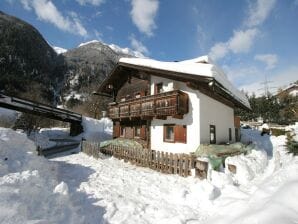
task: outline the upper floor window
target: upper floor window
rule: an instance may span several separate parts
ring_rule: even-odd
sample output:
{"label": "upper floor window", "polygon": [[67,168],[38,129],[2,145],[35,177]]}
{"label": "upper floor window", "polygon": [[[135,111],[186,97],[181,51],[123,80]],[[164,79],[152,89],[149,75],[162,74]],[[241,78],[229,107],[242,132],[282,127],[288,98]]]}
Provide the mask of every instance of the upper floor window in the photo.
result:
{"label": "upper floor window", "polygon": [[153,93],[158,94],[163,92],[163,83],[159,83],[155,84],[155,92]]}

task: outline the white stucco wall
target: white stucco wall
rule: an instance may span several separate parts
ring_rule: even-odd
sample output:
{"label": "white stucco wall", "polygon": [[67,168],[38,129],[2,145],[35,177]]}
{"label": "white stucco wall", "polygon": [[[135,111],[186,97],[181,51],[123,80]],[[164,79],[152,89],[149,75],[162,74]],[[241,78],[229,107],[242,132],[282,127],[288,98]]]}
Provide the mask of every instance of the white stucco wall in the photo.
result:
{"label": "white stucco wall", "polygon": [[236,141],[235,140],[234,116],[234,109],[224,104],[209,97],[202,93],[199,93],[200,103],[200,122],[201,120],[200,128],[201,132],[200,141],[202,144],[206,143],[210,143],[210,125],[216,125],[216,143],[223,143],[229,142],[229,127],[232,131],[232,142]]}
{"label": "white stucco wall", "polygon": [[[182,90],[189,95],[189,110],[188,114],[184,115],[182,119],[176,119],[169,116],[166,120],[153,119],[151,123],[151,148],[155,150],[177,153],[188,153],[196,151],[199,145],[203,143],[210,143],[210,125],[216,125],[216,137],[217,143],[224,142],[228,142],[229,138],[229,133],[228,129],[232,127],[232,139],[235,140],[234,127],[234,113],[233,109],[201,93],[197,90],[190,89],[185,83],[154,76],[151,76],[151,94],[154,95],[154,84],[162,82],[164,91],[170,91],[176,89]],[[172,143],[164,142],[163,139],[164,134],[163,132],[164,124],[168,124],[187,125],[187,143]]]}
{"label": "white stucco wall", "polygon": [[[198,91],[188,88],[185,83],[171,80],[163,78],[152,76],[151,79],[151,94],[154,94],[154,83],[158,83],[162,82],[164,91],[170,91],[176,89],[182,90],[188,94],[189,98],[189,110],[188,114],[184,115],[182,119],[177,119],[170,117],[167,118],[167,120],[153,119],[151,123],[151,148],[155,150],[177,153],[185,153],[194,152],[200,144],[200,130],[199,123],[200,125],[199,108],[199,102]],[[187,125],[187,143],[169,143],[163,141],[163,124],[168,124]]]}

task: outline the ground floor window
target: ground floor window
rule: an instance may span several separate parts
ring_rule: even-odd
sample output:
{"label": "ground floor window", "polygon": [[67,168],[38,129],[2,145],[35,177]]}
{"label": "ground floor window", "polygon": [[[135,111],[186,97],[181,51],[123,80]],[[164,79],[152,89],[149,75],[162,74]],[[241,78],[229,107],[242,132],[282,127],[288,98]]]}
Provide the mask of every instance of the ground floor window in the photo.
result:
{"label": "ground floor window", "polygon": [[175,142],[186,143],[187,126],[185,125],[166,124],[165,124],[164,127],[164,142],[169,142],[173,143]]}
{"label": "ground floor window", "polygon": [[240,141],[240,137],[239,128],[235,128],[235,141],[238,141],[236,142]]}
{"label": "ground floor window", "polygon": [[231,143],[232,139],[232,130],[233,129],[229,128],[229,140]]}
{"label": "ground floor window", "polygon": [[168,125],[164,125],[164,141],[167,142],[173,142],[175,141],[174,136],[174,125],[172,124],[166,124]]}
{"label": "ground floor window", "polygon": [[216,129],[215,125],[210,125],[210,144],[216,144]]}
{"label": "ground floor window", "polygon": [[134,132],[134,137],[141,137],[141,126],[136,126]]}
{"label": "ground floor window", "polygon": [[122,126],[120,128],[120,136],[123,137],[125,136],[125,128],[126,127]]}

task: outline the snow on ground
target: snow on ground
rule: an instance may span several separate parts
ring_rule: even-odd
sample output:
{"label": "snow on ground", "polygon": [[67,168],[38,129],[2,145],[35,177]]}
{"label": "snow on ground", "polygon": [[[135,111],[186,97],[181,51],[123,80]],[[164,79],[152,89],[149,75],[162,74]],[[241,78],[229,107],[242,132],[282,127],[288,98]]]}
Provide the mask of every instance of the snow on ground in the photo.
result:
{"label": "snow on ground", "polygon": [[0,128],[0,217],[0,223],[14,224],[23,223],[83,223],[84,215],[74,205],[71,199],[73,192],[69,195],[63,192],[54,190],[60,185],[57,178],[59,165],[52,162],[48,162],[46,158],[36,156],[35,151],[36,147],[34,143],[27,138],[25,134],[16,132],[10,129]]}
{"label": "snow on ground", "polygon": [[17,118],[19,113],[13,110],[6,109],[4,108],[0,108],[0,126],[11,127],[15,122]]}
{"label": "snow on ground", "polygon": [[[22,134],[16,133],[8,129],[0,129],[0,171],[0,223],[139,223],[264,223],[298,223],[298,158],[285,152],[285,136],[261,136],[256,130],[243,130],[243,140],[253,141],[255,146],[250,155],[230,158],[227,160],[243,166],[243,170],[239,169],[239,176],[222,172],[212,171],[208,180],[201,181],[193,177],[184,178],[176,175],[168,175],[156,172],[148,168],[138,167],[113,158],[103,156],[97,160],[82,153],[67,155],[59,155],[49,161],[35,156],[32,152],[34,145]],[[86,132],[92,133],[94,121],[85,118]],[[271,156],[265,156],[263,152],[272,149]],[[103,131],[112,129],[104,126]]]}
{"label": "snow on ground", "polygon": [[113,125],[112,121],[108,118],[103,118],[99,120],[88,117],[83,117],[82,126],[83,124],[84,131],[83,136],[86,140],[98,142],[99,142],[112,139]]}

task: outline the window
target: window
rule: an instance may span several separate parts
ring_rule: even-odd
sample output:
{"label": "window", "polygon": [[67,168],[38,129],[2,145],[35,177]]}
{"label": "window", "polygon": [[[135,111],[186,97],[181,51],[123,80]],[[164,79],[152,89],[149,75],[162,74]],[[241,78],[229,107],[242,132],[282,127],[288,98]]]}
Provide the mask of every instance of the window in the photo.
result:
{"label": "window", "polygon": [[181,125],[167,124],[165,125],[164,126],[164,142],[173,142],[171,143],[177,142],[182,143],[186,143],[187,126],[185,125]]}
{"label": "window", "polygon": [[235,128],[235,141],[238,141],[236,142],[240,141],[239,128]]}
{"label": "window", "polygon": [[126,127],[122,126],[120,128],[120,137],[124,137],[125,135],[125,128]]}
{"label": "window", "polygon": [[174,125],[170,124],[166,125],[164,125],[164,142],[173,142],[175,141],[174,136]]}
{"label": "window", "polygon": [[140,98],[148,94],[145,93],[147,92],[143,90],[139,92],[136,92],[135,94],[135,98]]}
{"label": "window", "polygon": [[233,129],[229,128],[229,142],[233,141],[232,140],[232,130]]}
{"label": "window", "polygon": [[210,125],[210,144],[216,144],[216,129],[215,125]]}
{"label": "window", "polygon": [[135,98],[140,98],[141,97],[141,93],[140,92],[136,92],[138,93],[135,93]]}
{"label": "window", "polygon": [[155,94],[158,94],[163,92],[163,83],[159,83],[155,84]]}
{"label": "window", "polygon": [[141,137],[141,126],[136,126],[134,129],[134,137],[138,137],[137,138]]}

